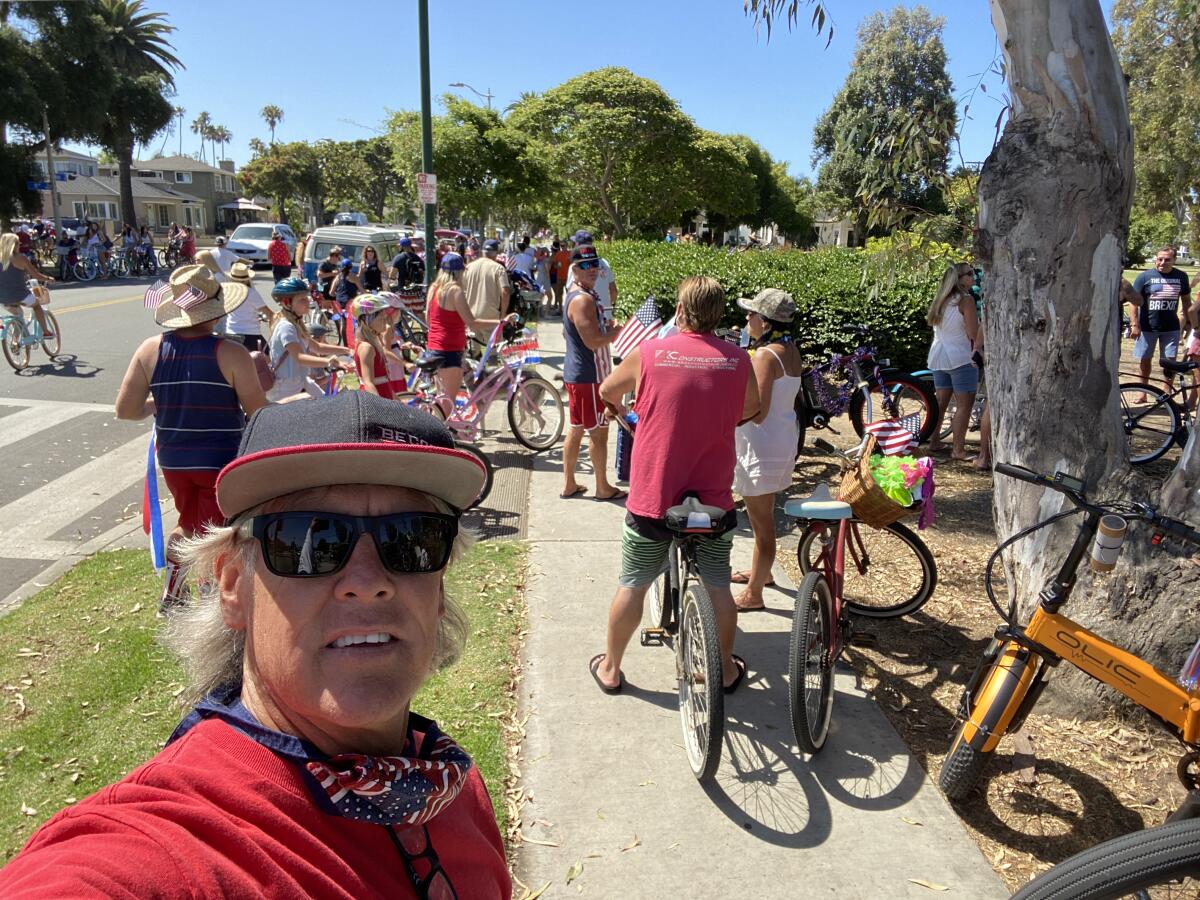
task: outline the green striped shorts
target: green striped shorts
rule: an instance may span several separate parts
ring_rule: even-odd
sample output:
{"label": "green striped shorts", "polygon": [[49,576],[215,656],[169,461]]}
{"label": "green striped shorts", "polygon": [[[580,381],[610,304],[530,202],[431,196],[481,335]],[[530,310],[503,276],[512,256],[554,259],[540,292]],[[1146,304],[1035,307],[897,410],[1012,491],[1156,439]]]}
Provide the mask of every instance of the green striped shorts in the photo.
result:
{"label": "green striped shorts", "polygon": [[[618,585],[629,588],[639,588],[650,585],[666,568],[671,541],[657,540],[641,536],[627,523],[623,526],[622,541],[622,562]],[[731,577],[731,567],[730,562],[733,534],[731,530],[717,536],[700,538],[696,543],[696,563],[699,577],[705,586],[728,589]]]}

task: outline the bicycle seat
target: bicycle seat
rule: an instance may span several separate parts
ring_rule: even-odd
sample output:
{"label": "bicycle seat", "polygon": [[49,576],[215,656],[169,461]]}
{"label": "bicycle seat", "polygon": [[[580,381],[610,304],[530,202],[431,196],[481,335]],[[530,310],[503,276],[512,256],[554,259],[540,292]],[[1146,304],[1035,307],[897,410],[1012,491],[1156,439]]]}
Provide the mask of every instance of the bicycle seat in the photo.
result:
{"label": "bicycle seat", "polygon": [[666,511],[665,524],[668,529],[679,534],[712,534],[718,531],[727,512],[718,507],[701,504],[695,496],[685,498],[681,504],[671,507]]}
{"label": "bicycle seat", "polygon": [[1195,361],[1185,361],[1181,362],[1165,358],[1160,359],[1160,365],[1163,370],[1170,373],[1182,373],[1194,370],[1200,367],[1200,364]]}
{"label": "bicycle seat", "polygon": [[839,520],[852,518],[853,512],[850,505],[831,496],[828,483],[821,483],[809,497],[791,499],[785,502],[784,511],[786,515],[800,519]]}
{"label": "bicycle seat", "polygon": [[442,367],[442,360],[438,357],[429,355],[431,351],[425,350],[413,363],[424,372],[432,372]]}

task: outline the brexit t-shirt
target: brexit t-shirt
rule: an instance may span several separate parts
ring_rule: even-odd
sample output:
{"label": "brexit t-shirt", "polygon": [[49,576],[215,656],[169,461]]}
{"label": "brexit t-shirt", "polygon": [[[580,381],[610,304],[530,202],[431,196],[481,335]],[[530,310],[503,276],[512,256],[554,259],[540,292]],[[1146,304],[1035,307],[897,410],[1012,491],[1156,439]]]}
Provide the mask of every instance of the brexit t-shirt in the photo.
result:
{"label": "brexit t-shirt", "polygon": [[1181,270],[1173,268],[1170,272],[1164,275],[1155,270],[1147,270],[1141,273],[1134,282],[1134,289],[1144,298],[1139,313],[1139,326],[1141,330],[1153,332],[1168,332],[1180,330],[1178,307],[1181,296],[1191,294],[1188,276]]}

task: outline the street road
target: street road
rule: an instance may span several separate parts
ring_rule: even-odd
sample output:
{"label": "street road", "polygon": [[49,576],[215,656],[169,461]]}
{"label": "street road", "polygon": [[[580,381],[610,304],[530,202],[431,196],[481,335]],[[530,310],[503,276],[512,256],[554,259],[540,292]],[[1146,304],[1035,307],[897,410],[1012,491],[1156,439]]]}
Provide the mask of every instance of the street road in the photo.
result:
{"label": "street road", "polygon": [[160,332],[142,301],[146,287],[156,279],[146,278],[87,283],[54,284],[50,308],[58,317],[62,334],[62,354],[51,362],[39,348],[32,349],[31,367],[16,373],[0,362],[0,444],[8,464],[0,468],[0,605],[20,586],[42,573],[58,560],[94,549],[123,522],[140,513],[150,422],[120,422],[113,416],[113,402],[132,353],[144,338]]}

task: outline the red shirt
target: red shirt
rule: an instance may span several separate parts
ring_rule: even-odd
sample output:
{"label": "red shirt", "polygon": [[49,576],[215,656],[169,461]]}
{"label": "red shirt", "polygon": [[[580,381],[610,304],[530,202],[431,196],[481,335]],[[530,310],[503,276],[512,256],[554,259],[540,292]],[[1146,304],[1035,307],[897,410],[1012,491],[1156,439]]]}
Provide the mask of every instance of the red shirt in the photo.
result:
{"label": "red shirt", "polygon": [[[397,383],[390,380],[386,360],[381,357],[377,350],[373,355],[372,374],[374,383],[379,395],[386,399],[395,399],[396,387]],[[355,365],[360,381],[360,389],[366,390],[361,386],[362,378],[362,369],[357,351],[354,356]]]}
{"label": "red shirt", "polygon": [[[125,778],[51,818],[0,873],[0,896],[7,898],[298,898],[404,898],[416,896],[402,859],[383,827],[324,813],[315,804],[297,766],[213,718],[198,725]],[[460,898],[510,898],[511,882],[491,803],[476,769],[457,798],[427,825],[432,845]]]}
{"label": "red shirt", "polygon": [[269,242],[268,249],[269,260],[272,266],[291,266],[291,258],[290,253],[286,244],[282,239],[273,239]]}
{"label": "red shirt", "polygon": [[735,460],[734,434],[743,409],[751,365],[748,352],[713,335],[683,332],[661,340],[651,338],[640,345],[640,379],[636,404],[638,421],[631,462],[630,487],[626,508],[634,514],[659,519],[689,491],[697,492],[701,503],[731,510],[734,504],[731,490]]}
{"label": "red shirt", "polygon": [[428,329],[426,345],[428,350],[449,352],[466,350],[466,325],[461,316],[452,310],[443,309],[438,302],[438,289],[431,289],[428,305]]}

